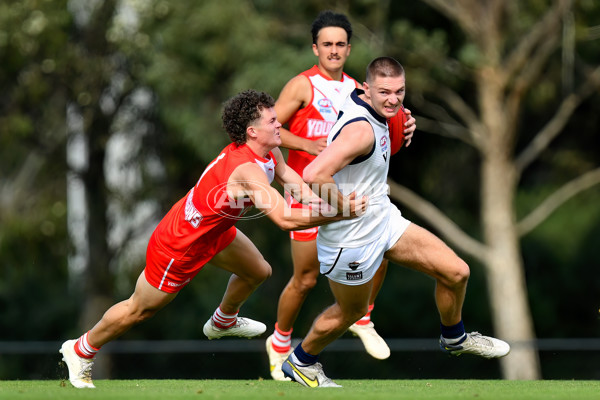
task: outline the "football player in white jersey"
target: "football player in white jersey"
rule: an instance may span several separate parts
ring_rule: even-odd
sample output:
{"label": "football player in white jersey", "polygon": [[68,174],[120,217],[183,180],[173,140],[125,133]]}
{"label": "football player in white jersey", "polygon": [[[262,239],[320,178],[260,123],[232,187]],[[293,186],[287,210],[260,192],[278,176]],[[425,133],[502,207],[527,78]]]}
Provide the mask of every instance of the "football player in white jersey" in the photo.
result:
{"label": "football player in white jersey", "polygon": [[399,62],[389,57],[381,57],[372,61],[367,68],[366,82],[349,97],[340,112],[340,117],[329,134],[327,147],[304,170],[303,179],[335,208],[343,206],[343,194],[350,191],[369,196],[369,208],[365,214],[348,223],[336,222],[319,230],[317,244],[321,273],[327,276],[336,302],[318,316],[308,334],[282,365],[284,375],[301,384],[312,387],[339,387],[332,380],[326,377],[318,360],[319,353],[366,313],[373,282],[373,277],[383,258],[414,270],[422,272],[435,279],[435,299],[441,322],[440,348],[451,354],[471,353],[488,358],[503,357],[511,349],[506,342],[474,332],[466,334],[462,319],[462,309],[470,271],[468,265],[460,258],[440,239],[425,229],[405,219],[389,198],[385,189],[390,154],[389,137],[386,120],[392,117],[399,111],[405,95],[405,71]]}
{"label": "football player in white jersey", "polygon": [[[287,126],[281,128],[282,147],[289,148],[287,164],[301,176],[304,169],[325,146],[329,131],[337,119],[339,110],[346,98],[355,88],[360,87],[359,83],[342,71],[351,48],[352,27],[346,15],[329,11],[322,11],[313,22],[311,29],[313,41],[312,48],[318,64],[297,75],[286,84],[275,104],[278,120]],[[318,227],[290,232],[293,267],[293,275],[281,293],[278,304],[277,320],[272,333],[266,340],[266,349],[269,357],[271,377],[276,380],[285,380],[280,366],[291,352],[291,337],[295,321],[308,294],[316,284],[319,273],[316,242]],[[370,318],[375,299],[385,276],[388,261],[384,261],[375,277],[368,310],[364,316],[348,329],[360,338],[369,354],[378,359],[387,359],[390,354],[389,347],[376,331]],[[411,134],[415,129],[415,121],[407,110],[406,134]],[[292,197],[286,196],[291,208],[308,207],[294,201]]]}

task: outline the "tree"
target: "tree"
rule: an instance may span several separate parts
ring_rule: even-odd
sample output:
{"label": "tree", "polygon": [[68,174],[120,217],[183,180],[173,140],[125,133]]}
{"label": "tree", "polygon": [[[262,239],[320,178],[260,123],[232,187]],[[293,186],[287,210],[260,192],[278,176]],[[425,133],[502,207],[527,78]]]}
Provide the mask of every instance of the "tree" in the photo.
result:
{"label": "tree", "polygon": [[[498,336],[513,343],[512,353],[501,361],[503,376],[509,379],[540,379],[540,367],[535,347],[524,345],[534,343],[535,335],[528,299],[520,243],[521,238],[532,230],[554,210],[570,198],[600,182],[600,168],[591,169],[563,185],[520,221],[517,216],[516,199],[520,180],[524,172],[550,145],[555,137],[561,133],[578,106],[596,92],[600,86],[600,68],[590,68],[585,58],[575,52],[578,36],[575,16],[598,9],[590,3],[582,3],[575,8],[572,0],[557,0],[552,2],[520,3],[497,0],[478,1],[462,0],[422,0],[441,13],[460,29],[465,41],[456,49],[460,63],[439,51],[422,68],[421,82],[429,80],[431,84],[421,86],[422,99],[417,93],[413,98],[423,116],[418,118],[418,129],[456,138],[473,147],[480,156],[480,203],[482,240],[472,237],[431,204],[405,187],[390,180],[391,196],[412,210],[434,227],[456,247],[485,265],[494,326]],[[556,103],[556,110],[545,125],[531,137],[522,131],[522,110],[537,85],[544,83],[547,75],[553,73],[557,52],[562,46],[563,57],[579,68],[575,71],[563,62],[563,77],[572,78],[565,86],[567,92]],[[423,62],[423,50],[411,45],[407,37],[412,37],[407,25],[396,26],[402,45],[409,49],[394,49],[397,54],[420,54]],[[457,90],[457,81],[472,78],[472,93],[463,86],[463,94]],[[428,96],[443,104],[445,109],[424,99]],[[429,43],[424,50],[431,50],[436,46]],[[436,43],[436,37],[432,33],[431,42]],[[579,31],[588,32],[584,25]],[[392,39],[390,43],[401,43]]]}
{"label": "tree", "polygon": [[[403,2],[354,0],[289,2],[208,0],[190,3],[162,1],[9,0],[0,2],[0,146],[0,252],[6,277],[0,288],[1,324],[11,339],[52,340],[81,332],[95,322],[108,305],[130,294],[142,266],[147,236],[159,217],[195,182],[204,167],[228,141],[220,125],[220,104],[236,92],[250,87],[276,95],[288,79],[315,62],[310,47],[310,22],[321,9],[332,8],[349,14],[355,31],[352,53],[345,70],[361,80],[366,63],[379,54],[396,55],[408,71],[408,102],[418,116],[418,129],[461,140],[452,142],[452,151],[471,162],[481,161],[481,205],[474,200],[478,186],[466,181],[477,174],[471,164],[442,184],[430,175],[446,167],[442,159],[426,160],[429,170],[391,173],[424,191],[436,203],[446,200],[425,188],[428,184],[457,197],[438,205],[446,215],[408,189],[391,183],[393,195],[445,237],[462,253],[487,267],[497,334],[515,341],[533,339],[532,329],[507,332],[516,320],[506,313],[518,302],[521,316],[529,313],[526,294],[515,301],[502,291],[502,284],[523,289],[524,274],[519,241],[567,199],[597,182],[597,145],[582,136],[562,134],[565,124],[594,130],[598,120],[591,101],[583,102],[597,87],[597,73],[586,64],[598,64],[598,29],[585,26],[599,16],[600,9],[593,1],[527,2],[424,1],[407,7]],[[218,299],[212,290],[228,277],[207,273],[176,299],[190,305],[136,328],[133,338],[198,338],[197,317],[211,313]],[[276,273],[245,306],[256,318],[269,322],[276,311],[264,299],[277,297],[289,270],[288,237],[265,219],[241,227],[264,250]],[[67,268],[68,254],[73,262],[75,245],[68,240],[68,184],[77,177],[88,198],[78,203],[89,214],[76,238],[84,243],[82,274]],[[556,192],[531,212],[521,199],[549,166],[560,172],[541,182]],[[522,366],[504,365],[505,377],[535,377],[535,354],[527,353]],[[572,144],[561,157],[576,167],[567,169],[546,161],[560,140]],[[418,134],[416,141],[399,159],[427,150],[439,157],[445,149],[429,150]],[[582,265],[589,259],[597,228],[580,250]],[[383,289],[381,307],[394,302],[397,291]],[[306,310],[306,324],[322,306],[316,301]],[[559,261],[563,280],[570,273],[567,255]],[[398,332],[394,319],[377,325],[385,331]],[[20,376],[9,363],[0,372]],[[587,328],[574,315],[570,321],[580,329]],[[577,276],[572,278],[573,291],[581,289]],[[404,316],[422,311],[418,303]],[[24,315],[32,316],[23,324],[13,324]],[[505,362],[517,364],[514,351]],[[20,369],[32,377],[31,364]],[[498,264],[502,256],[511,256],[503,266]],[[74,283],[66,296],[67,280]],[[80,139],[85,146],[71,148]],[[575,111],[584,118],[569,118]],[[88,318],[76,321],[80,312]],[[127,257],[134,246],[138,253]],[[509,269],[517,278],[504,275]],[[525,252],[525,260],[536,256]],[[541,249],[548,243],[534,243]]]}
{"label": "tree", "polygon": [[[3,262],[1,268],[3,277],[0,299],[4,312],[0,323],[7,339],[50,339],[58,329],[49,315],[65,317],[72,307],[66,302],[57,301],[47,307],[39,307],[41,297],[53,298],[65,290],[59,279],[66,277],[66,255],[69,247],[64,240],[66,205],[64,194],[64,131],[62,127],[65,93],[61,77],[65,64],[57,55],[66,44],[65,30],[69,26],[70,20],[63,1],[57,1],[56,4],[12,1],[0,2],[0,59],[2,63],[0,70],[0,143],[2,154],[0,161],[0,250]],[[27,314],[30,324],[14,324]],[[5,369],[12,369],[10,363]]]}
{"label": "tree", "polygon": [[[67,180],[70,237],[75,249],[70,261],[70,278],[75,294],[83,297],[79,331],[89,329],[114,302],[114,298],[121,298],[120,289],[130,293],[134,281],[140,270],[140,261],[146,252],[135,249],[137,256],[130,260],[127,253],[136,241],[146,242],[161,213],[160,200],[166,197],[146,188],[150,180],[154,185],[164,177],[164,169],[158,149],[162,142],[156,138],[157,130],[150,121],[154,98],[152,92],[139,81],[143,72],[142,61],[145,57],[143,37],[139,38],[136,23],[124,19],[128,2],[108,0],[98,3],[70,2],[74,22],[66,51],[70,67],[65,76],[68,96],[64,105],[66,114],[65,129],[69,134],[66,146],[68,163]],[[108,376],[109,356],[99,357],[98,376]],[[130,285],[114,286],[120,277],[126,277]]]}

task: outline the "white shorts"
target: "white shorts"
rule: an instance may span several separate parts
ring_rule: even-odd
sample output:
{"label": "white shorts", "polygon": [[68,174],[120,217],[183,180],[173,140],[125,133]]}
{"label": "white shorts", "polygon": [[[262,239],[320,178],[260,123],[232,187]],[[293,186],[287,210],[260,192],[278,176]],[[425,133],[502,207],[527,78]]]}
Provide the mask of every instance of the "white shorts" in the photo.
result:
{"label": "white shorts", "polygon": [[388,250],[395,244],[405,231],[411,222],[403,217],[395,205],[391,204],[389,218],[387,221],[387,225],[382,235],[371,242],[361,247],[354,248],[344,247],[334,247],[323,245],[317,240],[318,257],[320,264],[320,272],[333,281],[347,285],[360,285],[368,282],[372,279],[379,267],[383,259],[384,253]]}

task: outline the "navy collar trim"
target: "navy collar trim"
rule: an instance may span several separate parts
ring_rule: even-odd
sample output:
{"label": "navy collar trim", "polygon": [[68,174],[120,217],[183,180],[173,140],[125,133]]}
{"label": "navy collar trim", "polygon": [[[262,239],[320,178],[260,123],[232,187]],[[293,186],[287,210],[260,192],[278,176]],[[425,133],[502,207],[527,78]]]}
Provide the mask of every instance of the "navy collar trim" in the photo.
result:
{"label": "navy collar trim", "polygon": [[351,94],[351,97],[354,102],[360,106],[364,107],[375,119],[383,124],[387,124],[387,119],[378,114],[371,106],[359,97],[359,95],[364,94],[364,90],[356,88]]}

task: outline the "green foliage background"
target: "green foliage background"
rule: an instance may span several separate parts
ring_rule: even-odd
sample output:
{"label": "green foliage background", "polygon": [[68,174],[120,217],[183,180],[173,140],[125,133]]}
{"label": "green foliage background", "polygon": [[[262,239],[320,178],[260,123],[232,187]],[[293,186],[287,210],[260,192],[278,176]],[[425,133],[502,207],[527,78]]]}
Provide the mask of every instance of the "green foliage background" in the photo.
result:
{"label": "green foliage background", "polygon": [[[67,264],[71,248],[67,233],[66,107],[76,104],[101,150],[114,132],[144,124],[149,127],[138,160],[155,155],[164,167],[164,174],[143,173],[144,187],[119,200],[128,207],[148,199],[156,199],[161,209],[158,218],[189,189],[228,139],[220,125],[221,105],[227,98],[246,88],[264,90],[276,97],[287,80],[316,63],[311,50],[310,23],[319,11],[330,7],[350,15],[355,31],[346,72],[361,81],[365,65],[374,57],[385,54],[398,58],[407,69],[408,89],[406,104],[418,118],[422,99],[436,102],[436,83],[441,80],[475,103],[470,67],[479,57],[450,22],[423,2],[365,0],[282,2],[272,0],[101,2],[109,15],[81,24],[75,6],[78,1],[0,0],[0,314],[0,340],[61,340],[81,334],[78,322],[87,290],[71,284]],[[591,338],[599,335],[600,188],[594,187],[569,201],[522,241],[530,300],[537,336],[544,338]],[[391,177],[433,202],[470,234],[478,236],[477,153],[452,139],[418,132],[413,144],[392,159]],[[525,175],[516,206],[524,214],[566,180],[600,164],[598,93],[580,107],[563,133]],[[384,338],[436,337],[439,323],[434,304],[432,280],[392,265],[372,318]],[[209,265],[169,306],[150,321],[126,334],[123,339],[201,339],[201,326],[219,303],[228,275]],[[396,378],[446,376],[496,378],[499,373],[495,362],[464,360],[459,371],[441,355],[410,353],[395,353],[390,361],[376,362],[361,354],[324,354],[338,375]],[[252,239],[273,267],[273,275],[249,300],[242,312],[273,326],[277,299],[291,272],[288,236],[264,218],[237,225]],[[114,377],[159,376],[169,364],[170,377],[227,374],[227,356],[198,359],[198,355],[154,356],[118,356],[113,363]],[[551,116],[561,97],[561,54],[554,55],[555,62],[528,99],[522,111],[519,150]],[[600,19],[600,4],[583,0],[574,5],[578,57],[592,65],[600,63],[600,41],[586,30]],[[575,353],[542,354],[545,377],[600,377],[597,350],[586,363]],[[116,302],[129,296],[144,261],[142,257],[127,258],[116,249],[109,256],[110,289],[105,292]],[[491,332],[483,269],[471,262],[472,275],[464,314],[468,329]],[[33,357],[0,356],[0,379],[48,378],[56,374],[49,354],[39,368],[32,368]],[[321,280],[305,305],[293,335],[301,338],[319,312],[333,300],[325,281]],[[522,34],[551,1],[538,0],[520,4],[522,19],[507,22],[507,43]],[[152,94],[150,111],[137,108],[131,98],[140,87]],[[113,112],[100,103],[115,89],[115,76],[120,79]],[[266,370],[266,356],[242,355],[247,364]],[[138,10],[134,21],[122,18],[124,3]],[[108,197],[121,195],[106,188]],[[123,123],[122,114],[130,117],[129,125]],[[407,211],[407,217],[423,223]]]}

